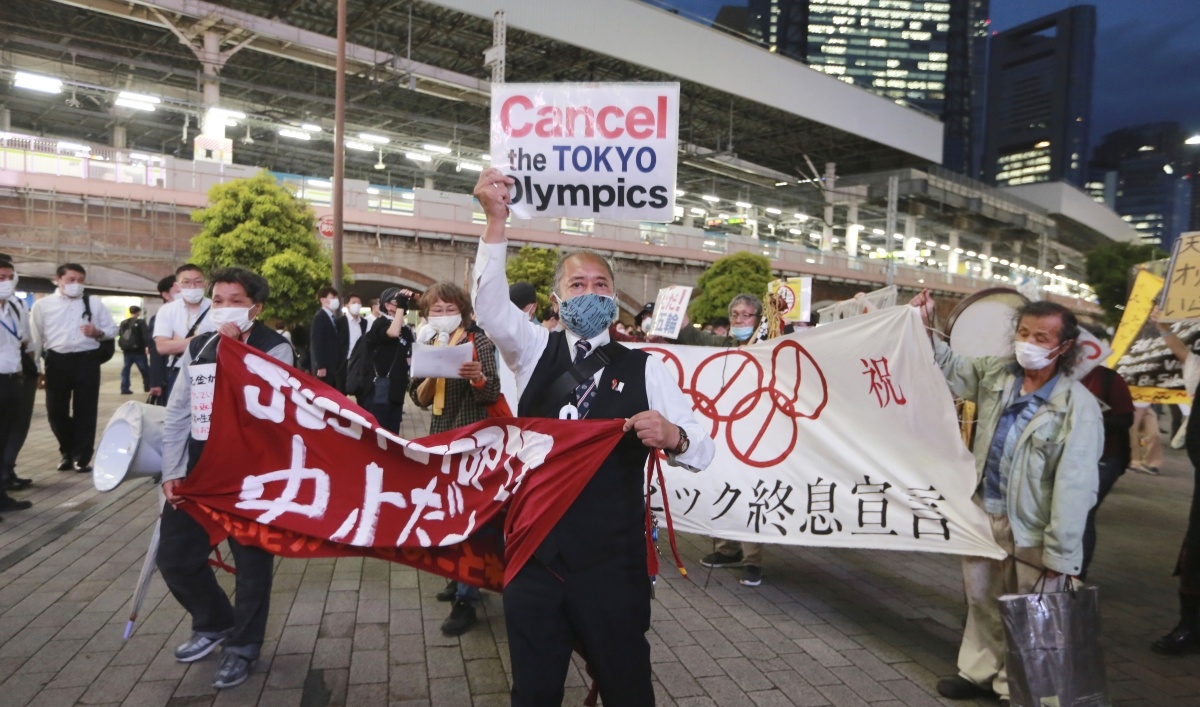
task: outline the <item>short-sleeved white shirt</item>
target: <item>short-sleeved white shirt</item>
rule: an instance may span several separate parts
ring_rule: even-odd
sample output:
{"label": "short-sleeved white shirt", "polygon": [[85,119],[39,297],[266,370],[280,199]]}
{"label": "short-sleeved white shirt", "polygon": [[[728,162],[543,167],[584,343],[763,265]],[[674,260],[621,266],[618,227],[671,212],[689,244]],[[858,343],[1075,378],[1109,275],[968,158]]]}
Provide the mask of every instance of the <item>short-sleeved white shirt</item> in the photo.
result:
{"label": "short-sleeved white shirt", "polygon": [[[204,298],[194,316],[189,311],[181,297],[171,302],[165,304],[157,311],[153,334],[154,338],[186,338],[189,331],[199,318],[201,313],[208,311],[211,306],[211,300]],[[216,327],[210,316],[205,316],[192,336],[216,331]],[[178,367],[178,357],[171,357],[175,359],[174,366]]]}

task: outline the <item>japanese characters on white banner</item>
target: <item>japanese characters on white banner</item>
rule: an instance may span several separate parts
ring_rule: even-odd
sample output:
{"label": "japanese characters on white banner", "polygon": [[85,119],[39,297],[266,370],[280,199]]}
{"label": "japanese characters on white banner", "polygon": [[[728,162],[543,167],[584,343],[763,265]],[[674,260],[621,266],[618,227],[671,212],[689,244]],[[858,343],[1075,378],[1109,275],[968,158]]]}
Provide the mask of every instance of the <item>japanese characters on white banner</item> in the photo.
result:
{"label": "japanese characters on white banner", "polygon": [[[676,529],[728,539],[799,545],[902,550],[1002,557],[982,510],[971,501],[977,480],[973,457],[961,441],[951,394],[933,359],[932,350],[916,309],[895,307],[749,346],[728,348],[654,344],[636,345],[664,360],[694,404],[695,417],[707,424],[718,449],[714,461],[700,474],[664,464],[666,498]],[[662,496],[656,492],[655,512],[663,509]]]}
{"label": "japanese characters on white banner", "polygon": [[206,441],[209,437],[215,392],[216,372],[216,363],[211,364],[194,364],[189,367],[190,400],[191,408],[191,435],[195,440]]}
{"label": "japanese characters on white banner", "polygon": [[683,324],[693,288],[685,286],[669,286],[659,290],[655,303],[653,320],[648,335],[674,339],[678,337]]}
{"label": "japanese characters on white banner", "polygon": [[679,105],[679,83],[539,84],[492,84],[491,139],[491,164],[516,180],[512,190],[511,211],[515,218],[563,217],[666,222],[673,221]]}

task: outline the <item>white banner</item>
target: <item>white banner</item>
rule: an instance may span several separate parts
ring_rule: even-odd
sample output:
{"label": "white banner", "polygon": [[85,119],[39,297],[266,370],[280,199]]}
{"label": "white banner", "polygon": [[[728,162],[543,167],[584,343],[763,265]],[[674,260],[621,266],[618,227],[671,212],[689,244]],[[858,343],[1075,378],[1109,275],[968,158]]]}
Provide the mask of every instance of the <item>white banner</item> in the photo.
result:
{"label": "white banner", "polygon": [[515,218],[562,217],[667,222],[673,221],[679,106],[679,83],[539,84],[492,84],[491,135],[491,164],[516,180],[512,193],[511,211]]}
{"label": "white banner", "polygon": [[695,404],[696,418],[709,423],[718,453],[708,469],[698,474],[664,464],[667,498],[676,529],[728,539],[802,545],[902,550],[1003,557],[1003,551],[994,543],[984,512],[970,500],[976,486],[975,460],[962,443],[951,394],[933,359],[932,350],[916,308],[895,307],[746,347],[731,349],[653,344],[640,347],[664,359]]}

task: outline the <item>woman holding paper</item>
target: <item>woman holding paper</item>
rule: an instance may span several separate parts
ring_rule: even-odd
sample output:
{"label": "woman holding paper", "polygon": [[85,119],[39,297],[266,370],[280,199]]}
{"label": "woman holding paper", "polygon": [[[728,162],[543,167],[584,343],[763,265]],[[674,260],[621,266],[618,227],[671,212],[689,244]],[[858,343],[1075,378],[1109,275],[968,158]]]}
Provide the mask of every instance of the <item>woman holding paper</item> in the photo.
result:
{"label": "woman holding paper", "polygon": [[[468,345],[474,348],[472,359],[460,365],[457,378],[412,378],[409,388],[411,397],[422,408],[432,408],[430,434],[437,434],[488,419],[488,407],[496,403],[500,396],[500,386],[494,345],[474,322],[469,295],[458,286],[450,283],[438,283],[431,286],[419,299],[419,312],[426,322],[418,331],[417,344],[440,346]],[[477,622],[475,607],[480,603],[480,588],[461,583],[450,582],[438,595],[439,600],[454,601],[450,615],[441,628],[445,635],[461,635]]]}

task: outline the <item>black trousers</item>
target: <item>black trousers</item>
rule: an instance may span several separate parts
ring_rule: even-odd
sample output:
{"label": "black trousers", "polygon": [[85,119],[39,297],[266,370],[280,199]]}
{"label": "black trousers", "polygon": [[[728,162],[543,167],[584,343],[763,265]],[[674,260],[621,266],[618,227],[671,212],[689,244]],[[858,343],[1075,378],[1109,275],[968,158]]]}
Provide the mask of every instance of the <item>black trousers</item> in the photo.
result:
{"label": "black trousers", "polygon": [[[20,385],[21,395],[15,411],[15,417],[7,435],[0,435],[0,440],[4,440],[0,448],[0,469],[5,473],[14,472],[17,459],[25,441],[31,424],[37,389],[37,377],[33,375],[25,376]],[[7,406],[8,402],[0,402],[1,406]]]}
{"label": "black trousers", "polygon": [[574,644],[580,644],[599,687],[603,704],[624,707],[643,707],[655,704],[651,680],[650,648],[644,634],[650,627],[650,586],[644,549],[573,573],[556,561],[548,567],[532,557],[505,589],[503,599],[513,674],[512,703],[514,707],[558,707],[562,704],[566,674]]}
{"label": "black trousers", "polygon": [[232,604],[217,580],[208,560],[211,549],[207,532],[191,516],[169,504],[163,506],[157,565],[171,593],[191,616],[193,633],[214,634],[232,629],[232,633],[224,644],[223,650],[233,652],[251,660],[257,660],[265,634],[273,576],[274,556],[259,548],[243,545],[229,537],[228,542],[236,567],[235,598]]}
{"label": "black trousers", "polygon": [[[14,435],[23,405],[23,398],[22,379],[12,375],[0,375],[0,450],[7,448],[9,441]],[[11,467],[0,463],[0,482],[7,476]]]}
{"label": "black trousers", "polygon": [[49,350],[46,355],[45,375],[47,416],[52,430],[59,444],[59,451],[63,458],[85,466],[89,463],[94,450],[100,381],[100,365],[91,353],[60,354]]}

